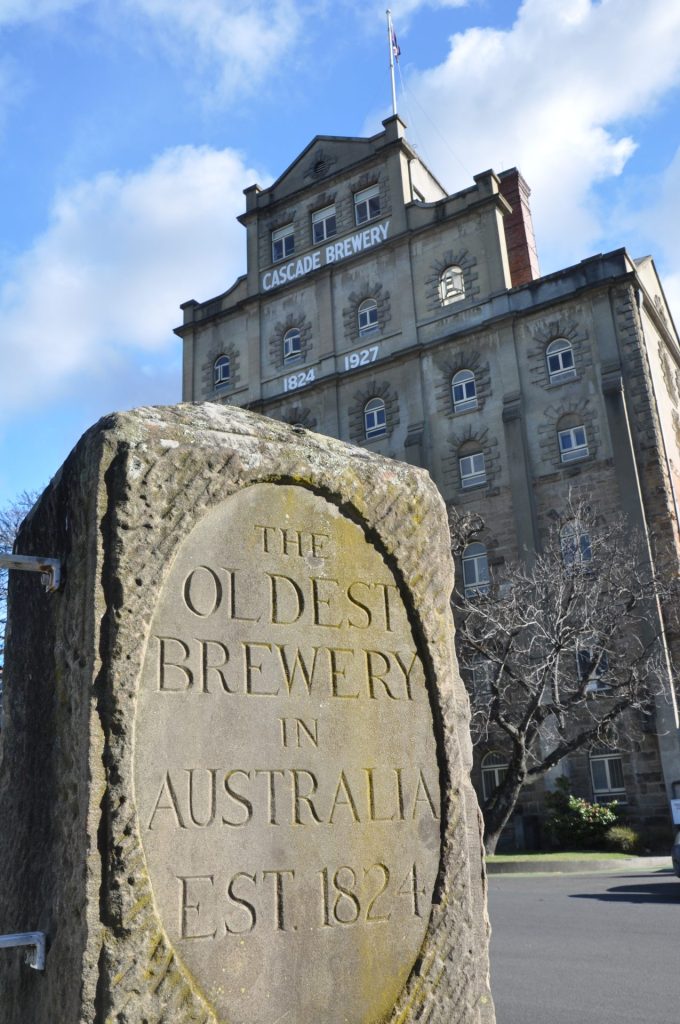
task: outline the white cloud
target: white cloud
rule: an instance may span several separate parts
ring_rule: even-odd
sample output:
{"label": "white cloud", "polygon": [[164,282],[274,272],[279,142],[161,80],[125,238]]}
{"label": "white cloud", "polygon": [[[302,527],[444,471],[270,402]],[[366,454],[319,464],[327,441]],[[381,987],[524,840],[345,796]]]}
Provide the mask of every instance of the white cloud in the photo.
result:
{"label": "white cloud", "polygon": [[245,167],[238,153],[183,147],[164,153],[144,172],[130,175],[104,174],[61,193],[55,201],[48,229],[17,263],[0,296],[4,340],[0,349],[0,409],[7,413],[35,402],[38,392],[43,402],[70,389],[75,381],[87,389],[107,369],[135,357],[136,361],[153,360],[161,351],[176,359],[180,344],[171,332],[181,319],[178,303],[192,298],[203,299],[228,288],[245,266],[246,232],[234,219],[244,208],[243,188],[259,179],[256,172]]}
{"label": "white cloud", "polygon": [[62,28],[55,15],[64,15],[82,7],[89,7],[102,25],[134,45],[142,46],[139,29],[147,28],[153,48],[161,44],[175,62],[189,69],[192,76],[197,74],[209,77],[211,95],[223,102],[229,102],[255,89],[292,49],[299,38],[304,20],[304,12],[299,0],[245,0],[240,4],[232,0],[111,0],[107,4],[97,0],[0,0],[0,27],[52,20],[52,28]]}
{"label": "white cloud", "polygon": [[131,12],[147,19],[156,38],[164,43],[174,59],[191,69],[191,73],[206,72],[214,83],[213,96],[222,101],[230,101],[255,89],[282,61],[284,56],[292,49],[300,34],[303,22],[300,6],[296,0],[250,0],[240,4],[230,0],[117,0]]}
{"label": "white cloud", "polygon": [[[420,131],[408,135],[421,146],[421,154],[449,188],[461,188],[470,183],[470,174],[492,166],[498,170],[518,164],[533,190],[532,206],[540,244],[549,255],[549,269],[583,257],[603,232],[592,192],[593,184],[620,174],[636,145],[633,136],[619,126],[623,120],[650,112],[658,98],[680,81],[680,4],[659,0],[647,0],[642,18],[638,0],[560,0],[525,0],[510,30],[471,29],[452,37],[449,55],[440,66],[409,77],[407,102]],[[461,173],[459,160],[468,170]]]}

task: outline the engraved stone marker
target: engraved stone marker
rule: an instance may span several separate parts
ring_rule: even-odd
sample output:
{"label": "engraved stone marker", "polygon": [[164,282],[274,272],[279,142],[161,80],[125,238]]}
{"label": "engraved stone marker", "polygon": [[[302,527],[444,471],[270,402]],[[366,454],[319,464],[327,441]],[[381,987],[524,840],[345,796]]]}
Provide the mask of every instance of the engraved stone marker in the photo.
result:
{"label": "engraved stone marker", "polygon": [[48,934],[47,970],[37,984],[13,955],[0,959],[0,1017],[7,1022],[59,1023],[270,1024],[377,1024],[382,1021],[493,1021],[488,985],[487,932],[476,803],[470,786],[466,699],[454,662],[449,603],[452,575],[443,506],[426,473],[237,410],[207,406],[137,411],[103,421],[86,434],[19,537],[21,553],[47,549],[64,560],[65,584],[59,595],[39,595],[22,580],[12,581],[0,811],[10,826],[1,837],[0,931],[42,927]]}
{"label": "engraved stone marker", "polygon": [[152,887],[162,921],[172,944],[223,1016],[272,1024],[285,1012],[294,1022],[323,1018],[328,1024],[376,1020],[391,1008],[407,977],[424,937],[439,860],[440,797],[433,724],[422,665],[395,578],[362,530],[322,497],[300,487],[265,483],[248,487],[205,516],[184,541],[160,592],[146,653],[137,716],[135,799]]}

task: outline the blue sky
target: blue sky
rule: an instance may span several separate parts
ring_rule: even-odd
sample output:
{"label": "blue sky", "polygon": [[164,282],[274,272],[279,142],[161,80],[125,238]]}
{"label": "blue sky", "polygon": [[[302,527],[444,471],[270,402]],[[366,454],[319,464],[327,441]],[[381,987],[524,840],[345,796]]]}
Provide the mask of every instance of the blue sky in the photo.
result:
{"label": "blue sky", "polygon": [[[180,322],[179,303],[220,293],[245,269],[245,231],[234,219],[244,208],[243,187],[273,181],[316,134],[371,135],[391,111],[384,6],[369,0],[240,0],[0,0],[0,413],[0,503],[47,483],[86,427],[111,410],[180,400],[181,346],[171,329]],[[678,323],[680,306],[680,2],[672,0],[460,0],[394,0],[393,17],[402,52],[398,86],[399,108],[420,155],[451,192],[467,186],[479,170],[519,166],[530,185],[541,269],[546,274],[600,251],[626,246],[634,256],[653,254]]]}

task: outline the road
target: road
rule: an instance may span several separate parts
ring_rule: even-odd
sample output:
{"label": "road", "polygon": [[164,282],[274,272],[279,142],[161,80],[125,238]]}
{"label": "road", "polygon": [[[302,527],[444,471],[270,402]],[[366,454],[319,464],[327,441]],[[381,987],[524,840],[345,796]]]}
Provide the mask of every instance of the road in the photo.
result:
{"label": "road", "polygon": [[680,1024],[680,881],[670,871],[659,874],[618,873],[614,874],[491,876],[489,888],[489,907],[493,933],[491,945],[491,984],[496,1004],[497,1024]]}

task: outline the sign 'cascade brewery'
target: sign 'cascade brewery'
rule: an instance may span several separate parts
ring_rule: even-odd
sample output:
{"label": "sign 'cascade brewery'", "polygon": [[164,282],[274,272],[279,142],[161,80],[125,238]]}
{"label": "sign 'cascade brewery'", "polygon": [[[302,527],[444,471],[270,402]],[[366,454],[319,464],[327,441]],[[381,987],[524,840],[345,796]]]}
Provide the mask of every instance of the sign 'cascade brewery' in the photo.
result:
{"label": "sign 'cascade brewery'", "polygon": [[390,221],[386,221],[366,228],[350,235],[342,240],[330,244],[282,264],[264,273],[261,279],[261,287],[265,292],[294,280],[331,263],[336,263],[381,244],[387,239]]}
{"label": "sign 'cascade brewery'", "polygon": [[259,483],[236,493],[203,518],[183,542],[162,587],[151,624],[137,713],[134,772],[136,805],[154,899],[168,938],[221,1020],[258,1024],[310,1024],[368,1024],[388,1014],[412,969],[427,929],[440,854],[441,806],[436,745],[423,665],[397,581],[383,558],[358,526],[322,497],[300,486]]}

